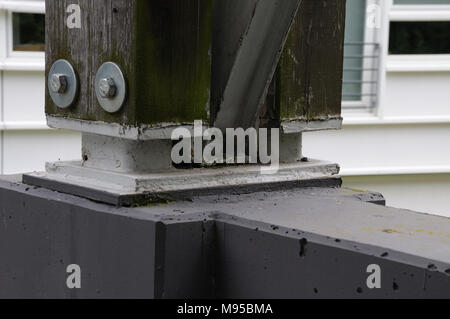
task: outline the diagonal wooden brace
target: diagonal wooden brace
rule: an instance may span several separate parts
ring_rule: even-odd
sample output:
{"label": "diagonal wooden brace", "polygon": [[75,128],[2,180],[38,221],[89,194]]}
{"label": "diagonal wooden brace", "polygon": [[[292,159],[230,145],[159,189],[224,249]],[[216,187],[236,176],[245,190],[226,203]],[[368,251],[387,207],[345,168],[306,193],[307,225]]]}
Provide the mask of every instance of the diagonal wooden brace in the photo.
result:
{"label": "diagonal wooden brace", "polygon": [[215,126],[223,130],[227,128],[246,128],[255,126],[258,111],[265,99],[291,26],[299,8],[301,0],[253,0],[244,2],[239,0],[224,0],[217,3],[214,10],[213,67],[213,88],[213,108],[216,113]]}

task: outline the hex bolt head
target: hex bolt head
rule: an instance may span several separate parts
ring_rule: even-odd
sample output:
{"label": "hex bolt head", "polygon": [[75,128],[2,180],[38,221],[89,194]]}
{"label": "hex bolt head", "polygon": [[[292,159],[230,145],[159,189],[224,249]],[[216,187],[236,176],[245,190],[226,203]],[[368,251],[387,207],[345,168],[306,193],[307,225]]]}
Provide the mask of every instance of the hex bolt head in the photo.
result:
{"label": "hex bolt head", "polygon": [[113,98],[116,94],[117,88],[115,83],[113,79],[111,78],[104,78],[100,80],[99,85],[99,92],[102,98]]}
{"label": "hex bolt head", "polygon": [[62,94],[66,92],[67,90],[67,79],[65,75],[61,74],[53,74],[50,79],[49,83],[50,89],[51,91],[58,94]]}
{"label": "hex bolt head", "polygon": [[113,62],[106,62],[99,68],[95,77],[94,85],[96,97],[99,104],[103,110],[111,114],[116,113],[122,109],[127,95],[127,88],[125,78],[120,66]]}

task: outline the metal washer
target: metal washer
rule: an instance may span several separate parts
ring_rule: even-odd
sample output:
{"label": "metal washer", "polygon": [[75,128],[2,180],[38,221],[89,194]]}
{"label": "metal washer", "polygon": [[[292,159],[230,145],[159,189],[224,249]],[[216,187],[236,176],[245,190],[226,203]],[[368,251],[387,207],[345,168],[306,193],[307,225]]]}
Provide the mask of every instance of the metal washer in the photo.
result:
{"label": "metal washer", "polygon": [[[125,101],[127,91],[125,78],[121,69],[116,63],[110,62],[105,62],[99,69],[96,76],[95,81],[95,90],[98,102],[105,111],[109,113],[115,113],[119,111],[122,107]],[[116,93],[114,97],[109,98],[105,98],[101,96],[99,89],[99,85],[100,81],[105,78],[113,78],[116,88]]]}
{"label": "metal washer", "polygon": [[54,92],[50,89],[50,85],[48,85],[48,89],[50,96],[57,107],[64,109],[69,108],[74,102],[76,98],[78,93],[79,85],[76,73],[72,65],[67,60],[61,59],[55,62],[52,66],[49,73],[48,78],[48,84],[54,74],[61,74],[66,77],[67,85],[67,90],[63,93],[58,93]]}

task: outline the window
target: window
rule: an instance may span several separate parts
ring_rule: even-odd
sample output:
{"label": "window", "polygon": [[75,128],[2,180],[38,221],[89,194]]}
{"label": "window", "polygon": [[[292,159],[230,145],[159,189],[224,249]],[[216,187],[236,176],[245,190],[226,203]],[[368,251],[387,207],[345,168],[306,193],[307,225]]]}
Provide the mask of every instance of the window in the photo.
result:
{"label": "window", "polygon": [[42,71],[45,67],[45,1],[41,0],[30,0],[26,1],[8,0],[0,0],[0,70]]}
{"label": "window", "polygon": [[45,17],[43,14],[23,13],[12,12],[12,26],[13,30],[12,45],[13,51],[45,51]]}
{"label": "window", "polygon": [[373,9],[378,9],[377,5],[378,1],[368,0],[347,0],[347,16],[344,55],[343,95],[343,106],[344,110],[361,109],[371,110],[376,104],[377,96],[379,65],[379,46],[376,40],[376,27],[370,28],[367,23],[370,18],[367,14],[373,14]]}
{"label": "window", "polygon": [[[450,16],[448,12],[450,9],[450,0],[393,0],[394,10],[398,13],[391,19],[390,32],[389,54],[450,54]],[[427,15],[422,13],[427,10]],[[447,16],[444,12],[447,11]],[[400,15],[403,11],[403,16]]]}
{"label": "window", "polygon": [[448,71],[450,68],[450,0],[392,0],[392,5],[390,15],[389,45],[387,65],[388,71]]}
{"label": "window", "polygon": [[[350,117],[379,116],[387,113],[380,109],[380,101],[385,97],[387,73],[397,72],[450,72],[450,0],[347,0],[347,19],[344,58],[343,101],[343,111],[346,118]],[[372,22],[374,15],[377,20]]]}

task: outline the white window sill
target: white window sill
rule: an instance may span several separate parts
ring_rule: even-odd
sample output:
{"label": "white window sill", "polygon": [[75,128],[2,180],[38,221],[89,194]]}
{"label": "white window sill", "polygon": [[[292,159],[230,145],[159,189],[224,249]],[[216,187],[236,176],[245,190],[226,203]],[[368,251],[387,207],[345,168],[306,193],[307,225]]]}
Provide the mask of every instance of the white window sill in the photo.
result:
{"label": "white window sill", "polygon": [[8,58],[0,61],[0,70],[9,71],[41,71],[41,72],[45,71],[45,60],[42,58]]}
{"label": "white window sill", "polygon": [[411,116],[389,117],[380,117],[374,114],[367,111],[354,112],[352,111],[345,111],[344,109],[343,114],[344,121],[343,122],[343,127],[347,126],[386,125],[398,125],[421,124],[446,124],[450,123],[450,116]]}
{"label": "white window sill", "polygon": [[388,72],[450,72],[450,55],[392,55],[387,57],[386,70]]}
{"label": "white window sill", "polygon": [[32,122],[19,122],[16,121],[12,122],[0,122],[0,131],[22,131],[33,130],[37,131],[42,130],[52,130],[52,129],[48,127],[46,122],[45,121],[41,122],[40,121]]}
{"label": "white window sill", "polygon": [[393,5],[389,15],[390,21],[446,21],[450,20],[450,5]]}
{"label": "white window sill", "polygon": [[15,1],[7,0],[0,0],[0,10],[4,10],[17,12],[32,13],[45,13],[45,2],[43,1],[19,1],[13,0]]}

